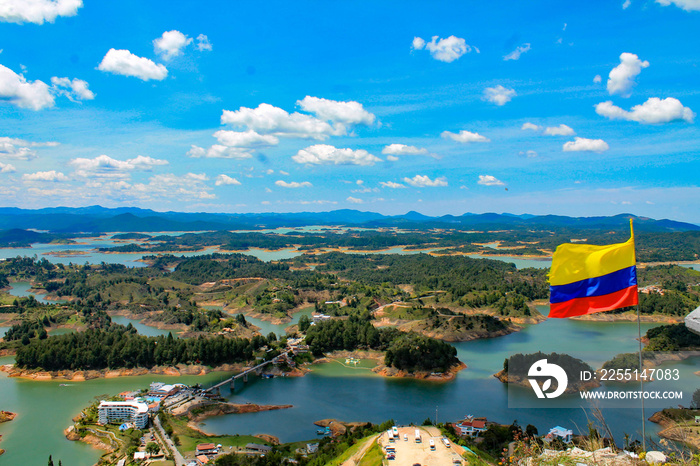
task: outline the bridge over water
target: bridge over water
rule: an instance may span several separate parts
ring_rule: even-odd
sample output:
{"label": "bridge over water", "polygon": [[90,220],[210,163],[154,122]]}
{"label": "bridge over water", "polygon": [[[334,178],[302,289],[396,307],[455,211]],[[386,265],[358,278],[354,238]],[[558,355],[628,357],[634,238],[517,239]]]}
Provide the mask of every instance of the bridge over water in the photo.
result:
{"label": "bridge over water", "polygon": [[236,380],[243,379],[243,383],[247,382],[248,375],[252,373],[259,375],[261,374],[264,367],[270,364],[277,364],[282,356],[287,357],[291,350],[288,350],[270,360],[261,363],[253,367],[245,369],[245,370],[204,390],[205,392],[210,393],[218,390],[223,386],[230,384],[230,388],[233,393]]}

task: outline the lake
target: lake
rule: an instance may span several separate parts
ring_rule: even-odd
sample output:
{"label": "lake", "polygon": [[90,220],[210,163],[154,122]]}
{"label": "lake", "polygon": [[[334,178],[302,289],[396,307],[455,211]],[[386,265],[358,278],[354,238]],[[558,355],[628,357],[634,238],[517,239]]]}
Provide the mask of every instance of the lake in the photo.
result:
{"label": "lake", "polygon": [[[460,357],[469,367],[459,373],[454,381],[442,383],[380,377],[369,371],[367,360],[358,367],[347,367],[336,362],[316,365],[313,372],[301,378],[252,379],[232,395],[226,391],[222,394],[237,403],[292,404],[292,409],[210,418],[203,424],[204,429],[219,434],[270,433],[285,441],[316,439],[314,421],[326,418],[335,418],[346,421],[362,421],[381,422],[392,417],[398,423],[420,423],[427,417],[434,419],[437,407],[439,421],[455,421],[468,414],[487,417],[491,420],[504,423],[534,424],[542,434],[555,425],[562,425],[575,431],[586,430],[586,414],[580,408],[562,407],[547,409],[508,409],[507,387],[491,375],[501,369],[505,358],[515,353],[548,352],[566,352],[574,355],[588,353],[592,348],[601,353],[596,364],[619,353],[637,351],[636,323],[583,322],[564,319],[552,319],[503,337],[454,344]],[[227,378],[223,372],[200,377],[174,377],[152,376],[92,380],[61,387],[59,382],[38,382],[8,378],[3,372],[0,376],[0,408],[20,413],[17,420],[0,425],[2,447],[9,451],[2,458],[9,464],[43,464],[49,454],[72,466],[90,466],[97,460],[99,453],[81,444],[65,441],[61,431],[72,423],[70,419],[98,395],[118,393],[125,390],[141,388],[154,381],[209,384]],[[618,442],[626,432],[637,438],[641,426],[639,409],[605,409],[604,413]],[[667,366],[681,369],[682,381],[678,388],[696,387],[700,380],[692,374],[697,368],[697,361],[688,360]],[[659,431],[655,424],[647,423],[648,435]],[[642,332],[658,324],[643,324]],[[13,358],[0,358],[0,363],[10,363]],[[279,332],[278,325],[264,330]],[[257,319],[246,318],[257,325]],[[655,411],[647,410],[647,417]],[[546,306],[539,309],[547,313]],[[33,443],[31,450],[25,446]]]}

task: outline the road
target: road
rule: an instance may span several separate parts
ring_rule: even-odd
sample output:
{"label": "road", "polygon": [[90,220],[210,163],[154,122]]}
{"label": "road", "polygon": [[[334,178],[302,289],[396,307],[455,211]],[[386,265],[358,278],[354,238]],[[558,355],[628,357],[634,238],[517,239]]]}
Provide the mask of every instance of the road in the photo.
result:
{"label": "road", "polygon": [[171,438],[165,432],[157,415],[152,419],[154,419],[154,424],[161,434],[166,443],[168,448],[172,451],[174,460],[176,466],[185,466],[186,462],[184,458],[174,444]]}

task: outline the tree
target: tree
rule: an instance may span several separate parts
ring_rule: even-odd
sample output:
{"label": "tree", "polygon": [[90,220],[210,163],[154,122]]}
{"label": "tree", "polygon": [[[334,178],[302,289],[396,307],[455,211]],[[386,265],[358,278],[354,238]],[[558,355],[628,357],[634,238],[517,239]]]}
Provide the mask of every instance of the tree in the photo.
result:
{"label": "tree", "polygon": [[149,442],[146,446],[145,450],[149,455],[153,455],[157,454],[160,450],[160,448],[158,444],[154,442]]}
{"label": "tree", "polygon": [[54,466],[53,459],[52,461],[52,457],[50,454],[48,461],[48,466]]}
{"label": "tree", "polygon": [[305,332],[307,331],[309,327],[311,322],[310,318],[306,315],[302,315],[299,320],[298,323],[298,327],[300,332]]}
{"label": "tree", "polygon": [[691,402],[691,406],[690,407],[694,409],[700,409],[700,388],[694,392]]}

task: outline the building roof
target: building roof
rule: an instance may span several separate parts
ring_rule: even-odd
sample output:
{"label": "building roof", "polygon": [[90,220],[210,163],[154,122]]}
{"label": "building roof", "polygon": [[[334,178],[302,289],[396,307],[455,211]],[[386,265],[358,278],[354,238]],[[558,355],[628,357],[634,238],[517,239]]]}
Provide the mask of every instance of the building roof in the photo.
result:
{"label": "building roof", "polygon": [[102,400],[100,403],[99,408],[118,407],[131,407],[136,408],[139,414],[148,412],[148,405],[144,403],[133,401],[120,401],[122,402],[114,401],[106,401]]}
{"label": "building roof", "polygon": [[471,427],[480,429],[485,428],[486,421],[482,419],[476,420],[477,419],[469,421],[470,420],[464,420],[459,423],[458,426],[467,427]]}
{"label": "building roof", "polygon": [[549,434],[555,435],[563,437],[568,435],[572,435],[573,433],[572,431],[563,427],[559,426],[556,426],[551,429],[550,428]]}
{"label": "building roof", "polygon": [[195,458],[202,464],[206,464],[209,462],[209,458],[207,456],[203,455],[199,455]]}
{"label": "building roof", "polygon": [[246,443],[246,448],[250,450],[255,450],[259,451],[268,452],[272,450],[272,447],[264,445],[252,443],[248,443],[247,445]]}
{"label": "building roof", "polygon": [[217,448],[215,447],[217,446],[213,443],[204,443],[202,444],[198,444],[196,447],[197,450],[209,450]]}

